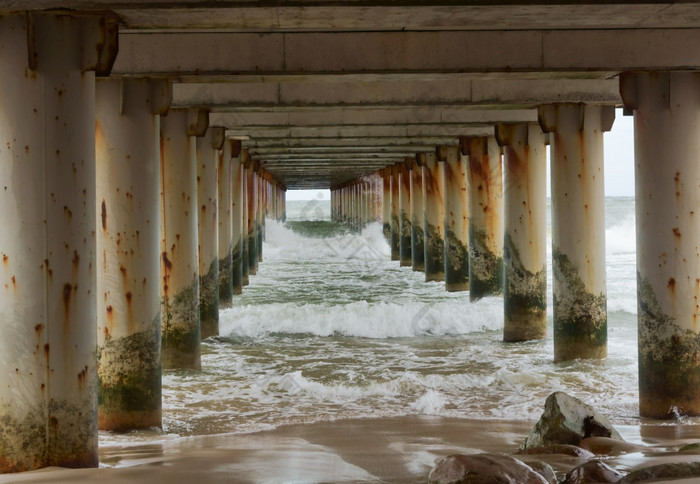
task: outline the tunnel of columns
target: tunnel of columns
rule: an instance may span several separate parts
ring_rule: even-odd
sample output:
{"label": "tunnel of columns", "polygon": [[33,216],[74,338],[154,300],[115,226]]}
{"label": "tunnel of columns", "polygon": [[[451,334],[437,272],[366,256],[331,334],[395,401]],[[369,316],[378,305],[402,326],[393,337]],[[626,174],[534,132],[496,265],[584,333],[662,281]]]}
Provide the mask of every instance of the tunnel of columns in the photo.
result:
{"label": "tunnel of columns", "polygon": [[665,418],[674,407],[689,415],[700,414],[699,328],[700,236],[695,215],[700,203],[700,50],[686,48],[700,41],[697,4],[593,5],[549,2],[547,6],[490,3],[459,6],[447,3],[343,2],[240,6],[235,2],[198,8],[178,1],[110,4],[102,1],[72,1],[68,11],[54,1],[0,1],[0,210],[2,214],[0,286],[0,473],[52,466],[85,467],[97,465],[97,429],[121,431],[161,425],[161,376],[163,369],[201,368],[201,339],[218,334],[219,310],[233,305],[261,264],[266,221],[284,221],[286,189],[331,188],[331,218],[356,230],[379,221],[396,264],[425,273],[425,281],[443,281],[446,291],[469,291],[469,299],[503,297],[505,342],[544,338],[546,331],[546,146],[551,152],[551,168],[554,361],[607,357],[603,133],[612,129],[617,105],[634,117],[636,199],[640,414],[647,417]]}

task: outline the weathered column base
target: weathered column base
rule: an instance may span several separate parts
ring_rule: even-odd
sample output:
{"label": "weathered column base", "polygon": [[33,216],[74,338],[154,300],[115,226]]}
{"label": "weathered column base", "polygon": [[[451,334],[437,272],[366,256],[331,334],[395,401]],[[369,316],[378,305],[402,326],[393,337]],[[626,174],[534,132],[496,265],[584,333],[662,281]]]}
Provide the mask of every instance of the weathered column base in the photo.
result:
{"label": "weathered column base", "polygon": [[206,275],[200,277],[200,322],[201,340],[213,336],[219,335],[219,304],[218,293],[219,289],[218,278],[219,274],[218,267],[218,258],[211,263],[209,270]]}
{"label": "weathered column base", "polygon": [[482,231],[474,231],[473,228],[470,232],[470,264],[469,268],[470,274],[470,301],[474,302],[484,297],[503,295],[503,284],[504,266],[503,257],[497,255],[486,248],[486,233]]}
{"label": "weathered column base", "polygon": [[468,250],[455,235],[451,230],[447,229],[444,243],[445,245],[445,263],[449,272],[449,277],[445,275],[445,289],[449,292],[469,291],[470,287],[469,274],[469,255]]}

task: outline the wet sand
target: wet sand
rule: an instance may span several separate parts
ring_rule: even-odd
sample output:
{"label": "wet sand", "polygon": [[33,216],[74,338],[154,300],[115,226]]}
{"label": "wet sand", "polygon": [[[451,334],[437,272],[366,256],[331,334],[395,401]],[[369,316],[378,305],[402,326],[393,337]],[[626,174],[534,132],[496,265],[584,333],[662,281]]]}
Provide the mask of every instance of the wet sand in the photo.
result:
{"label": "wet sand", "polygon": [[[429,472],[436,461],[449,454],[489,452],[510,454],[516,452],[535,422],[517,421],[482,421],[440,417],[408,416],[407,417],[346,420],[283,426],[273,430],[247,434],[223,434],[186,437],[151,444],[100,448],[101,468],[76,470],[52,468],[26,473],[0,476],[0,483],[20,482],[29,483],[165,483],[170,484],[219,483],[344,483],[364,482],[425,483]],[[635,426],[615,426],[627,442],[648,446],[646,451],[602,459],[621,472],[664,462],[700,461],[700,454],[675,454],[679,446],[700,441],[700,425],[689,425],[651,422]],[[542,456],[557,472],[559,477],[578,463],[574,458],[562,456]],[[659,482],[699,482],[692,479]]]}

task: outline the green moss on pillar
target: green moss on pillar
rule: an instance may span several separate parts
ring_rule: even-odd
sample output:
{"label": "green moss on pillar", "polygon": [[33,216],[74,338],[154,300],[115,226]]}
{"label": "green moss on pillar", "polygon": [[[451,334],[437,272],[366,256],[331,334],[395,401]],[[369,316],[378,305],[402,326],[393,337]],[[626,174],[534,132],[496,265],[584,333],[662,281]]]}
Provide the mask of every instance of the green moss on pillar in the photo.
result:
{"label": "green moss on pillar", "polygon": [[469,281],[469,257],[468,248],[459,240],[454,232],[450,229],[446,229],[445,233],[444,248],[445,276],[445,289],[450,292],[468,291],[470,286]]}

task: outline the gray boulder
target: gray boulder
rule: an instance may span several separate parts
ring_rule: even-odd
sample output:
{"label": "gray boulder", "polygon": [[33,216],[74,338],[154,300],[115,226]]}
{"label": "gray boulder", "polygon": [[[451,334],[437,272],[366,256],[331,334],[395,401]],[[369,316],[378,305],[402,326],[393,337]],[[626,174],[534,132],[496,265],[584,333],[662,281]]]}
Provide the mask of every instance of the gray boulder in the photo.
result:
{"label": "gray boulder", "polygon": [[578,445],[583,438],[594,436],[608,437],[619,440],[624,440],[612,426],[610,422],[591,407],[578,399],[562,392],[555,392],[548,397],[545,403],[545,409],[540,419],[530,433],[523,445],[524,450],[530,447],[541,447],[556,444]]}
{"label": "gray boulder", "polygon": [[534,471],[531,467],[516,459],[505,455],[493,454],[477,454],[475,455],[450,455],[441,460],[431,471],[428,477],[429,484],[550,484],[543,476]]}
{"label": "gray boulder", "polygon": [[557,484],[557,480],[556,475],[552,467],[547,463],[543,461],[538,460],[524,462],[529,466],[536,472],[542,476],[550,484]]}
{"label": "gray boulder", "polygon": [[669,479],[692,478],[690,477],[700,478],[700,462],[683,462],[681,463],[673,463],[656,465],[636,470],[632,472],[617,482],[620,484],[630,484],[657,481],[661,479]]}
{"label": "gray boulder", "polygon": [[578,484],[601,483],[618,483],[622,477],[620,473],[601,461],[593,460],[585,463],[571,470],[559,484]]}

